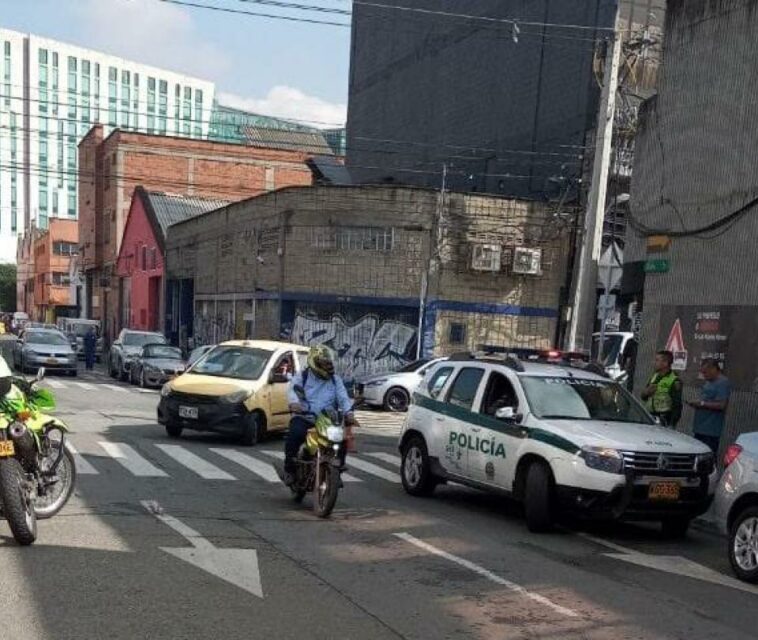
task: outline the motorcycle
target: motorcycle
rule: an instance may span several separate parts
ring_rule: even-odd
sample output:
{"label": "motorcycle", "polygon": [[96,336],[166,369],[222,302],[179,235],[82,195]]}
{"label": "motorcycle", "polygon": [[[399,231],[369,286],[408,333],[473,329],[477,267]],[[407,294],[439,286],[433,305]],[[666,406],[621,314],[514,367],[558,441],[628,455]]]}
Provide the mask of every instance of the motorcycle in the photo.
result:
{"label": "motorcycle", "polygon": [[64,443],[68,428],[63,422],[43,412],[55,409],[55,400],[51,392],[38,386],[44,375],[44,369],[40,369],[34,382],[18,377],[0,379],[0,511],[8,522],[15,539],[21,545],[31,545],[37,538],[37,519],[50,518],[59,512],[71,497],[76,481],[76,468],[73,455]]}
{"label": "motorcycle", "polygon": [[[307,433],[305,442],[301,446],[295,461],[295,477],[290,489],[296,502],[301,503],[307,493],[313,492],[313,509],[318,517],[327,518],[334,509],[342,483],[341,475],[344,470],[348,436],[344,415],[336,411],[324,411],[318,415],[307,412],[300,415],[313,425]],[[294,388],[303,405],[307,405],[303,388]],[[283,469],[279,473],[283,480]]]}

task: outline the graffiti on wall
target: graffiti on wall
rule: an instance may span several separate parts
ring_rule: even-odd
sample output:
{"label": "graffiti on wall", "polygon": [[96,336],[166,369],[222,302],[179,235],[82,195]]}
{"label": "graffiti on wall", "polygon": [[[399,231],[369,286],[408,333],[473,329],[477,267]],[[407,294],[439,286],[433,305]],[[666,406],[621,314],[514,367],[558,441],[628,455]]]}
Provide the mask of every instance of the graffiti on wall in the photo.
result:
{"label": "graffiti on wall", "polygon": [[194,343],[196,346],[213,344],[234,338],[235,330],[235,323],[231,307],[227,309],[222,308],[222,305],[218,305],[218,309],[214,309],[213,303],[197,302],[195,310],[193,328]]}
{"label": "graffiti on wall", "polygon": [[375,373],[398,369],[416,357],[417,328],[409,324],[395,320],[382,320],[377,316],[372,314],[362,316],[357,322],[348,322],[340,314],[333,314],[328,320],[296,312],[289,337],[293,342],[304,345],[325,344],[335,352],[337,358],[336,369],[345,379],[350,380]]}

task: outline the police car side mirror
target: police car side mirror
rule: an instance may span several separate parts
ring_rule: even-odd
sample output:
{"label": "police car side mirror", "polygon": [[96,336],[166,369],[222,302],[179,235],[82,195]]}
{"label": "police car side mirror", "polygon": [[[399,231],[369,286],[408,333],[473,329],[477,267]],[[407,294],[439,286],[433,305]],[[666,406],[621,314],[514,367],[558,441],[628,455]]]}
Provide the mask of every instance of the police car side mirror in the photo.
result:
{"label": "police car side mirror", "polygon": [[516,417],[516,413],[514,407],[503,407],[496,410],[495,415],[496,419],[511,422],[515,421]]}

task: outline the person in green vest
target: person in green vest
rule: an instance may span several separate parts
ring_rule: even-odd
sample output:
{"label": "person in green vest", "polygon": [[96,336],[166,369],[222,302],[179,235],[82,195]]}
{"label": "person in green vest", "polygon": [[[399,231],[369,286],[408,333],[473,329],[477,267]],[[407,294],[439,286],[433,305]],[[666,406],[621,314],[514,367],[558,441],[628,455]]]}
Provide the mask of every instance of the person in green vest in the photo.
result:
{"label": "person in green vest", "polygon": [[655,370],[641,396],[646,403],[647,408],[653,416],[658,417],[662,425],[675,427],[681,417],[682,409],[682,384],[677,373],[672,370],[673,356],[671,351],[662,350],[656,353],[655,362]]}

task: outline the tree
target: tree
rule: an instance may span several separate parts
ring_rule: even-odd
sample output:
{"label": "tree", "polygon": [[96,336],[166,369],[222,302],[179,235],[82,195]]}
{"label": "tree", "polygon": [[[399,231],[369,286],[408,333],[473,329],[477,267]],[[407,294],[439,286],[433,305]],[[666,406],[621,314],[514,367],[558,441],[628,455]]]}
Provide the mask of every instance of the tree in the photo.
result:
{"label": "tree", "polygon": [[12,312],[16,310],[16,295],[17,267],[13,264],[0,264],[0,310],[4,312]]}

